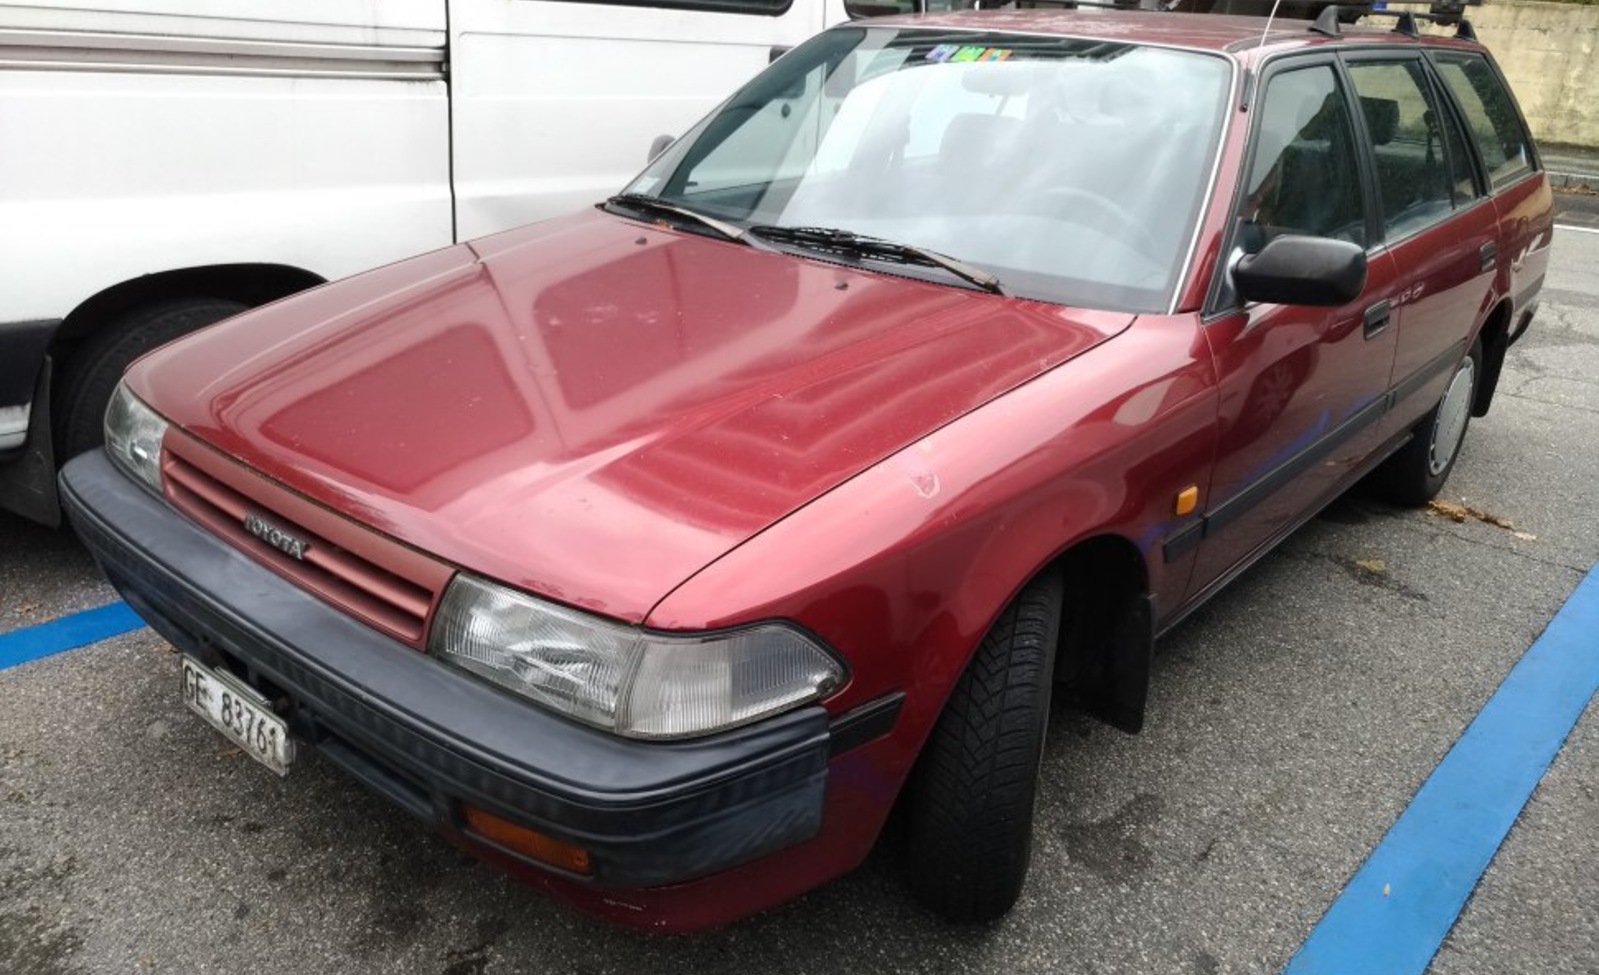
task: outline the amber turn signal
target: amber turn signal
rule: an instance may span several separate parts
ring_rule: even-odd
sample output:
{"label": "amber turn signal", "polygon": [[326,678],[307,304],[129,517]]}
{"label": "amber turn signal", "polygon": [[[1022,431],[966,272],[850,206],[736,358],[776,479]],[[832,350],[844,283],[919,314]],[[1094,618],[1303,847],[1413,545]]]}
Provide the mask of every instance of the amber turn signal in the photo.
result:
{"label": "amber turn signal", "polygon": [[1179,492],[1176,498],[1174,509],[1176,516],[1184,516],[1192,513],[1197,507],[1199,492],[1196,485],[1190,485]]}
{"label": "amber turn signal", "polygon": [[592,872],[590,854],[585,850],[506,820],[479,809],[463,804],[461,808],[466,823],[473,833],[501,847],[566,871],[586,876]]}

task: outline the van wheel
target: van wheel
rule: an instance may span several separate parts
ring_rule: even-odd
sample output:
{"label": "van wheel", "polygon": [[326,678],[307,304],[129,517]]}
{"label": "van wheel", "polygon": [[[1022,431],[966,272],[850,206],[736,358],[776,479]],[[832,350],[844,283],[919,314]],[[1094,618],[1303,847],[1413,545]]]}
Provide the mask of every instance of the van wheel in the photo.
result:
{"label": "van wheel", "polygon": [[58,465],[103,443],[103,418],[109,399],[127,366],[142,354],[180,336],[243,311],[248,307],[240,303],[216,298],[182,298],[140,307],[105,325],[74,352],[61,371],[54,403],[54,446]]}
{"label": "van wheel", "polygon": [[910,886],[919,900],[947,919],[962,922],[990,921],[1005,914],[1018,898],[1028,869],[1035,794],[1048,716],[1064,587],[1059,573],[1053,571],[1029,584],[994,623],[951,695],[919,759],[907,790],[906,837]]}
{"label": "van wheel", "polygon": [[1378,493],[1396,505],[1419,506],[1431,500],[1440,492],[1456,461],[1468,426],[1481,370],[1481,343],[1474,343],[1469,353],[1458,364],[1440,401],[1414,428],[1411,440],[1374,471],[1373,481]]}

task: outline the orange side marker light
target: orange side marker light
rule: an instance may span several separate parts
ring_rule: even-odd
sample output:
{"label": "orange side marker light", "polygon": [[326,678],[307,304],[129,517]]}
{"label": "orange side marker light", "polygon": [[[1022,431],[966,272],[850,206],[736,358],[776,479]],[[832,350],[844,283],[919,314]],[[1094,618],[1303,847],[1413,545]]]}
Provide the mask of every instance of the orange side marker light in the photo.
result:
{"label": "orange side marker light", "polygon": [[1174,511],[1177,516],[1185,516],[1196,511],[1199,494],[1197,485],[1190,485],[1179,492],[1176,497]]}

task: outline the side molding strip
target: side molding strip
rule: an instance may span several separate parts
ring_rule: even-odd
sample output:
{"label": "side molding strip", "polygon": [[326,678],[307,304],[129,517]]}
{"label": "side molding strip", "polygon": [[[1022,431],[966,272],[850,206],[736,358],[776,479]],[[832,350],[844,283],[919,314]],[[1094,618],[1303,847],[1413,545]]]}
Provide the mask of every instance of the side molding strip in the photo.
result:
{"label": "side molding strip", "polygon": [[1164,539],[1162,544],[1164,561],[1170,563],[1184,556],[1204,538],[1208,537],[1238,518],[1289,482],[1336,450],[1343,444],[1457,363],[1464,352],[1464,344],[1457,342],[1382,395],[1363,406],[1339,425],[1228,499]]}

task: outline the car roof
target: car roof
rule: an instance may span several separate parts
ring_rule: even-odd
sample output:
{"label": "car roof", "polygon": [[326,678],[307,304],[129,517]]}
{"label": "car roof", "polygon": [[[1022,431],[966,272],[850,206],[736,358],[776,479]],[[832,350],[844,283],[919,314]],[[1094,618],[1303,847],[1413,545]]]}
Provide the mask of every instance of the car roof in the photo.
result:
{"label": "car roof", "polygon": [[875,18],[866,23],[913,27],[998,31],[1100,39],[1212,51],[1245,56],[1259,48],[1264,54],[1309,47],[1375,43],[1381,44],[1480,47],[1443,36],[1425,35],[1419,40],[1393,30],[1384,19],[1360,25],[1343,25],[1341,35],[1332,37],[1312,31],[1310,20],[1279,17],[1269,23],[1266,17],[1129,10],[1122,11],[1079,9],[967,10],[946,13]]}

